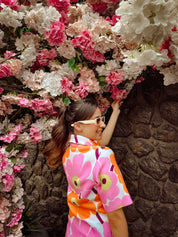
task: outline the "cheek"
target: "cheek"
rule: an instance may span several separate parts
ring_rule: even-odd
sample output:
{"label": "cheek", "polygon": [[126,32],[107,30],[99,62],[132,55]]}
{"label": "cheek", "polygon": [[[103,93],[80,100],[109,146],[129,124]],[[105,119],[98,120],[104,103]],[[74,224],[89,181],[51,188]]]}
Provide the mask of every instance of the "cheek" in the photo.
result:
{"label": "cheek", "polygon": [[94,140],[97,135],[97,131],[99,130],[95,127],[88,129],[88,135],[89,133]]}

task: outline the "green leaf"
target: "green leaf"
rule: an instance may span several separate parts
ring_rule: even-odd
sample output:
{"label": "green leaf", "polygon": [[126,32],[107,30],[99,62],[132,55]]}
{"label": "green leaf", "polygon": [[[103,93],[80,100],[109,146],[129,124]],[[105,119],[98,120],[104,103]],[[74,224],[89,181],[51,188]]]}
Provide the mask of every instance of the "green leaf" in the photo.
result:
{"label": "green leaf", "polygon": [[23,28],[20,28],[19,31],[20,36],[24,35],[23,34],[23,30],[24,32]]}
{"label": "green leaf", "polygon": [[101,82],[105,82],[105,77],[99,77],[99,81]]}
{"label": "green leaf", "polygon": [[13,148],[14,144],[12,143],[10,143],[6,148],[7,153],[8,152],[11,152]]}
{"label": "green leaf", "polygon": [[64,98],[63,102],[64,102],[67,107],[70,103],[70,100],[67,96],[66,98]]}
{"label": "green leaf", "polygon": [[108,84],[105,82],[100,82],[100,86],[106,86]]}
{"label": "green leaf", "polygon": [[73,65],[72,64],[71,68],[74,72],[75,66],[76,65]]}
{"label": "green leaf", "polygon": [[17,160],[17,157],[12,157],[11,160],[13,164],[16,164]]}
{"label": "green leaf", "polygon": [[75,65],[75,69],[79,74],[80,72],[80,71],[77,65]]}
{"label": "green leaf", "polygon": [[71,58],[68,63],[69,68],[70,68],[75,65],[75,59],[73,58]]}
{"label": "green leaf", "polygon": [[39,93],[39,90],[35,90],[31,93],[34,95]]}
{"label": "green leaf", "polygon": [[22,150],[23,149],[25,145],[23,144],[19,144],[21,145],[16,145],[14,149],[15,150]]}
{"label": "green leaf", "polygon": [[79,62],[83,62],[82,61],[79,55],[77,53],[77,58]]}

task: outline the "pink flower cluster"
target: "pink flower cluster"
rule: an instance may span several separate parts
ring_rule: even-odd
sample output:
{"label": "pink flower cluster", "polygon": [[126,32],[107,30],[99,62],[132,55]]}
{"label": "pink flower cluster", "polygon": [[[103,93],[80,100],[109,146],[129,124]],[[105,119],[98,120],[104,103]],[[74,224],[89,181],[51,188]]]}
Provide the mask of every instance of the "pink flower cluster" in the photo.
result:
{"label": "pink flower cluster", "polygon": [[70,5],[70,1],[68,0],[47,0],[48,6],[52,6],[56,8],[59,13],[65,12],[63,13],[68,13]]}
{"label": "pink flower cluster", "polygon": [[140,83],[145,80],[143,77],[139,77],[141,78],[136,79],[135,83],[138,83],[136,84]]}
{"label": "pink flower cluster", "polygon": [[9,58],[7,59],[11,58],[14,58],[16,55],[16,53],[14,53],[11,51],[6,50],[6,52],[4,54],[4,58]]}
{"label": "pink flower cluster", "polygon": [[93,11],[100,13],[102,13],[106,10],[108,3],[106,2],[102,2],[93,4],[92,3],[92,7]]}
{"label": "pink flower cluster", "polygon": [[12,76],[13,75],[10,65],[6,63],[2,64],[0,66],[0,78]]}
{"label": "pink flower cluster", "polygon": [[118,22],[118,19],[119,21],[121,17],[116,15],[113,15],[111,20],[109,16],[106,17],[106,21],[109,21],[112,27],[113,26]]}
{"label": "pink flower cluster", "polygon": [[26,148],[22,150],[18,156],[19,159],[22,159],[27,157],[28,155],[28,150]]}
{"label": "pink flower cluster", "polygon": [[20,125],[16,126],[7,134],[9,135],[1,136],[0,139],[1,140],[5,142],[10,143],[18,137],[22,130],[22,126]]}
{"label": "pink flower cluster", "polygon": [[8,167],[9,163],[6,159],[6,157],[1,151],[0,149],[0,172],[2,172]]}
{"label": "pink flower cluster", "polygon": [[12,227],[15,225],[17,225],[22,216],[23,208],[24,210],[25,206],[23,204],[22,207],[17,210],[17,211],[12,214],[13,216],[12,221],[11,219],[10,223],[7,224],[7,226]]}
{"label": "pink flower cluster", "polygon": [[[23,193],[22,189],[19,190],[20,192],[20,196],[18,192],[19,186],[19,183],[18,178],[15,177],[15,173],[20,171],[25,166],[21,163],[23,162],[22,158],[25,158],[28,154],[27,150],[26,149],[20,150],[14,146],[14,147],[9,153],[6,148],[8,146],[2,146],[4,147],[0,147],[0,184],[2,188],[1,192],[0,205],[0,236],[4,237],[7,236],[7,228],[8,230],[9,236],[15,236],[13,235],[14,233],[12,227],[15,226],[15,233],[17,231],[21,231],[17,229],[21,226],[23,225],[19,225],[19,220],[21,219],[23,208],[24,210],[24,206],[22,203],[20,209],[18,204],[23,202],[23,201],[19,199],[22,198]],[[20,131],[21,129],[16,127],[12,129],[14,133]],[[21,201],[17,203],[13,200],[18,200],[17,199]],[[12,160],[11,158],[15,158],[13,157],[16,156],[16,159]],[[11,232],[7,227],[10,227]]]}
{"label": "pink flower cluster", "polygon": [[127,95],[127,91],[124,89],[118,89],[117,86],[110,86],[111,99],[112,98],[115,100],[122,99],[126,98]]}
{"label": "pink flower cluster", "polygon": [[[28,154],[27,150],[25,149],[18,151],[19,150],[14,148],[14,149],[9,152],[8,153],[5,146],[2,147],[0,147],[0,184],[2,188],[1,192],[0,205],[0,236],[7,236],[7,231],[6,233],[7,226],[11,227],[16,226],[20,223],[18,223],[21,218],[23,209],[24,209],[24,205],[21,204],[21,206],[19,209],[19,202],[17,205],[15,201],[11,200],[11,198],[18,198],[19,201],[21,196],[24,194],[20,188],[20,197],[18,192],[19,184],[18,178],[15,177],[15,173],[20,171],[25,166],[21,163],[23,162],[21,158],[25,158]],[[16,158],[13,162],[11,158],[15,157],[13,156],[16,156]],[[20,202],[22,203],[22,199]],[[6,225],[6,227],[3,226]]]}
{"label": "pink flower cluster", "polygon": [[13,10],[17,10],[16,11],[20,9],[20,5],[19,5],[17,0],[0,0],[0,3],[3,3],[8,6]]}
{"label": "pink flower cluster", "polygon": [[1,199],[0,200],[0,222],[3,223],[6,221],[10,214],[10,212],[8,208],[10,205],[11,207],[11,205],[7,199],[3,198]]}
{"label": "pink flower cluster", "polygon": [[4,90],[1,86],[0,88],[0,93],[1,95]]}
{"label": "pink flower cluster", "polygon": [[17,173],[21,171],[25,166],[26,165],[14,165],[13,169],[15,173]]}
{"label": "pink flower cluster", "polygon": [[115,4],[121,1],[119,0],[109,0]]}
{"label": "pink flower cluster", "polygon": [[162,43],[160,50],[161,52],[163,49],[167,49],[168,51],[168,52],[167,56],[171,58],[172,56],[172,54],[169,48],[170,47],[170,43],[171,39],[169,36],[165,41],[166,42]]}
{"label": "pink flower cluster", "polygon": [[18,159],[18,163],[16,166],[16,163],[13,167],[13,171],[16,173],[20,172],[25,166],[25,165],[21,163],[23,162],[22,159],[27,157],[28,156],[28,152],[26,148],[24,149],[19,153],[17,157],[18,157],[19,161]]}
{"label": "pink flower cluster", "polygon": [[71,41],[74,47],[79,47],[83,52],[84,57],[88,60],[94,63],[97,62],[104,62],[105,58],[103,54],[100,53],[93,48],[95,48],[95,44],[91,40],[90,32],[87,30],[83,30],[85,31],[82,31],[80,36],[77,36],[73,39]]}
{"label": "pink flower cluster", "polygon": [[74,3],[78,2],[78,0],[70,0],[70,3]]}
{"label": "pink flower cluster", "polygon": [[75,87],[76,89],[75,93],[79,95],[81,99],[85,98],[88,94],[89,87],[87,86],[86,85],[84,81],[79,81],[79,86]]}
{"label": "pink flower cluster", "polygon": [[47,66],[50,60],[53,60],[57,55],[56,50],[54,49],[52,49],[49,51],[46,49],[42,50],[41,51],[37,56],[36,59],[37,63],[38,63],[43,66]]}
{"label": "pink flower cluster", "polygon": [[42,141],[42,134],[41,136],[39,128],[36,128],[32,126],[30,129],[30,131],[29,135],[34,143],[38,143],[38,142]]}
{"label": "pink flower cluster", "polygon": [[65,29],[65,28],[64,24],[59,21],[57,21],[54,23],[52,22],[50,27],[50,31],[45,31],[45,35],[46,35],[45,39],[48,41],[51,46],[60,46],[67,38],[66,34],[63,32]]}
{"label": "pink flower cluster", "polygon": [[14,174],[13,172],[11,175],[7,174],[2,177],[2,181],[5,185],[5,188],[2,190],[5,192],[10,192],[12,188],[14,185],[14,177],[15,179]]}
{"label": "pink flower cluster", "polygon": [[61,87],[62,93],[68,94],[69,92],[73,90],[74,86],[72,82],[72,80],[71,82],[68,78],[64,77],[61,82]]}
{"label": "pink flower cluster", "polygon": [[172,29],[172,31],[178,31],[178,27],[174,26]]}
{"label": "pink flower cluster", "polygon": [[40,117],[46,114],[50,115],[55,116],[58,114],[56,113],[58,112],[54,111],[52,103],[49,99],[43,99],[43,100],[36,98],[33,100],[29,100],[24,98],[20,98],[18,101],[18,105],[22,107],[29,108],[33,110],[34,110],[35,114],[35,116]]}
{"label": "pink flower cluster", "polygon": [[77,94],[81,99],[85,98],[88,94],[89,87],[86,85],[84,81],[79,81],[79,85],[78,86],[74,86],[72,82],[73,81],[67,80],[69,79],[65,77],[65,78],[62,79],[61,84],[62,93],[64,93],[68,95],[70,95],[70,94],[73,89],[75,90],[75,94]]}
{"label": "pink flower cluster", "polygon": [[20,61],[21,60],[15,59],[10,59],[12,60],[8,60],[7,62],[0,65],[0,78],[12,76],[19,72],[20,68],[21,68]]}
{"label": "pink flower cluster", "polygon": [[124,73],[122,72],[119,73],[115,72],[110,72],[110,75],[107,76],[105,80],[108,84],[115,85],[115,86],[119,84],[126,79],[123,78]]}
{"label": "pink flower cluster", "polygon": [[35,116],[39,116],[38,117],[43,115],[45,114],[56,115],[56,113],[53,109],[53,107],[52,103],[49,99],[45,99],[41,100],[37,98],[35,98],[35,99],[31,101],[31,103],[30,108],[35,111]]}

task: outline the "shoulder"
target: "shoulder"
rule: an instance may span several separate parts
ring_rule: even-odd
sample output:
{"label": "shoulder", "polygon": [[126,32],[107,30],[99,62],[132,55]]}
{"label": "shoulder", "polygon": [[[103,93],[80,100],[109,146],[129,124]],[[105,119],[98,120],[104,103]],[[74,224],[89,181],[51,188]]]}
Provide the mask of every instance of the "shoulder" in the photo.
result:
{"label": "shoulder", "polygon": [[98,157],[99,158],[104,157],[108,157],[108,158],[112,155],[113,157],[114,153],[113,150],[111,148],[104,146],[105,147],[101,146],[97,146],[96,148],[96,152],[95,152]]}

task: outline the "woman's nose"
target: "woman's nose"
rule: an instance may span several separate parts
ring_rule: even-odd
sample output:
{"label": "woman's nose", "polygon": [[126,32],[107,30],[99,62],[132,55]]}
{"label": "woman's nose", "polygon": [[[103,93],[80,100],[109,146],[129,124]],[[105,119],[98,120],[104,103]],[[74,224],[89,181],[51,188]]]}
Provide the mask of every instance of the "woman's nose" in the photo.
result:
{"label": "woman's nose", "polygon": [[105,122],[103,121],[101,121],[100,127],[105,128],[106,126]]}

